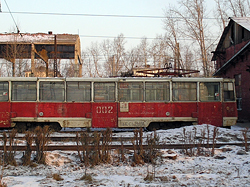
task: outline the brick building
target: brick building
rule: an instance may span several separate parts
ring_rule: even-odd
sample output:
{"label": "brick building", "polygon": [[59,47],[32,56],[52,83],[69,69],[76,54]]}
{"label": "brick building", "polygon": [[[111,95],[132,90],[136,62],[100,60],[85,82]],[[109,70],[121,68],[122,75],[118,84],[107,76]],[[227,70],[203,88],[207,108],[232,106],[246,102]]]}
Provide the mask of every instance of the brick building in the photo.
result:
{"label": "brick building", "polygon": [[212,61],[215,61],[215,66],[216,70],[214,76],[218,77],[231,78],[235,78],[236,92],[237,100],[238,116],[240,121],[250,121],[250,17],[231,17],[229,22],[226,28],[225,28],[215,51],[213,51],[213,56]]}

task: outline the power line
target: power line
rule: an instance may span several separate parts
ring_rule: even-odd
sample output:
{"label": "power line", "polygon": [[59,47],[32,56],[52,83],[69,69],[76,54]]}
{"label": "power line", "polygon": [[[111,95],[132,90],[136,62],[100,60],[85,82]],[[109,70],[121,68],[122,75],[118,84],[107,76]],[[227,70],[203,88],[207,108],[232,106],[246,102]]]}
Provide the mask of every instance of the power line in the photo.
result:
{"label": "power line", "polygon": [[[177,17],[161,16],[143,15],[125,15],[107,14],[92,14],[74,13],[63,13],[41,12],[26,12],[14,11],[16,12],[12,12],[12,14],[23,14],[40,15],[46,15],[63,16],[77,16],[94,17],[110,17],[127,18],[142,18],[159,19],[192,19],[194,18],[184,17],[186,18],[181,17]],[[202,18],[204,19],[217,19],[219,18],[208,17]],[[2,13],[8,13],[10,12],[2,11]]]}
{"label": "power line", "polygon": [[[79,37],[84,38],[104,38],[113,39],[118,37],[116,36],[111,36],[95,35],[79,35]],[[129,37],[124,36],[124,39],[145,39],[143,38],[151,40],[157,39],[162,40],[160,39],[164,39],[164,36],[163,38],[159,37],[160,38],[154,37],[155,38],[151,37],[139,37],[127,36]],[[177,40],[192,40],[194,39],[188,38],[180,38]],[[211,38],[210,38],[208,39],[204,39],[207,40],[216,40]]]}
{"label": "power line", "polygon": [[[57,13],[47,12],[49,13],[43,12],[23,12],[18,11],[14,12],[11,13],[15,14],[31,14],[42,15],[46,15],[63,16],[78,16],[95,17],[116,17],[139,18],[152,18],[159,19],[166,18],[163,16],[151,16],[143,15],[145,16],[141,15],[121,15],[105,14],[90,14],[74,13]],[[9,13],[4,11],[3,11],[2,13]]]}
{"label": "power line", "polygon": [[[17,29],[17,33],[20,33],[20,31],[14,18],[11,11],[10,10],[10,9],[6,1],[7,0],[4,0],[7,7],[9,11],[8,13],[10,13],[10,14]],[[2,12],[5,13],[7,12]]]}
{"label": "power line", "polygon": [[[118,37],[116,36],[110,36],[96,35],[79,35],[79,37],[92,38],[110,38],[113,39]],[[135,37],[131,36],[127,37],[124,36],[125,39],[144,39],[142,38],[151,39],[155,39],[157,38],[153,38],[149,37],[151,38],[143,37]]]}

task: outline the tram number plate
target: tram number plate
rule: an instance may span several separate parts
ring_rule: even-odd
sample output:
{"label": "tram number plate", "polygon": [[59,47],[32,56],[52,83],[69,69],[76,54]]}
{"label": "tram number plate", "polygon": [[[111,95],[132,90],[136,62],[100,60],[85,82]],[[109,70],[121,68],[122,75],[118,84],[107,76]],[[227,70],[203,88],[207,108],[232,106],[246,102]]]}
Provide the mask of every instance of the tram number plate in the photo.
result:
{"label": "tram number plate", "polygon": [[97,106],[96,109],[96,113],[99,114],[112,114],[113,112],[113,106]]}

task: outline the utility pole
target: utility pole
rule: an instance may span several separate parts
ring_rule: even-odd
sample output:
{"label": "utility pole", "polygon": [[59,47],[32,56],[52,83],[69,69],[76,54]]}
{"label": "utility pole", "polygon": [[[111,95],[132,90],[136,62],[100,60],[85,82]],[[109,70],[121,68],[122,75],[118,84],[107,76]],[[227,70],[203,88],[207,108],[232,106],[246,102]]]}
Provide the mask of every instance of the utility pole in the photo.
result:
{"label": "utility pole", "polygon": [[179,47],[179,43],[176,43],[175,52],[174,64],[174,68],[175,70],[174,70],[176,74],[176,70],[177,70],[177,73],[179,77],[180,71],[180,54]]}
{"label": "utility pole", "polygon": [[54,77],[57,77],[57,42],[56,33],[54,36]]}
{"label": "utility pole", "polygon": [[180,73],[180,53],[179,48],[179,44],[178,42],[176,48],[177,46],[177,61],[178,67],[177,65],[178,69],[178,77]]}
{"label": "utility pole", "polygon": [[111,60],[111,71],[112,77],[116,75],[116,71],[115,60],[115,56],[114,54],[110,60]]}

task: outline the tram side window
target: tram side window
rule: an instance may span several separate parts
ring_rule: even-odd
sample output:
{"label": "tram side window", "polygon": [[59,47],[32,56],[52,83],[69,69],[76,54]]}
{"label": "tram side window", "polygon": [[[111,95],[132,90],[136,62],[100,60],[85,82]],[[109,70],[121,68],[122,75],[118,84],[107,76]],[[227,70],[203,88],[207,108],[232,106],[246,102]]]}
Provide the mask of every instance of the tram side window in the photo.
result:
{"label": "tram side window", "polygon": [[170,93],[169,82],[146,82],[145,87],[146,85],[146,101],[168,101],[170,100],[169,91]]}
{"label": "tram side window", "polygon": [[203,82],[201,83],[200,84],[200,100],[203,101],[219,101],[220,99],[220,83]]}
{"label": "tram side window", "polygon": [[173,85],[173,101],[196,101],[197,99],[197,85],[196,83],[182,82],[174,82]]}
{"label": "tram side window", "polygon": [[91,83],[89,82],[83,82],[73,81],[71,82],[67,82],[67,97],[67,101],[90,101],[91,99]]}
{"label": "tram side window", "polygon": [[111,82],[113,83],[106,83],[100,82],[102,83],[95,82],[94,85],[94,101],[97,102],[114,102],[115,100],[115,83]]}
{"label": "tram side window", "polygon": [[11,99],[13,101],[36,101],[37,93],[37,86],[36,82],[22,82],[16,81],[18,82],[12,82],[12,86]]}
{"label": "tram side window", "polygon": [[143,101],[143,83],[141,82],[120,82],[119,85],[119,101],[126,102],[130,101],[133,102]]}
{"label": "tram side window", "polygon": [[234,94],[233,83],[231,82],[227,82],[229,83],[224,83],[223,85],[224,89],[223,87],[224,93],[224,101],[234,101],[235,99]]}
{"label": "tram side window", "polygon": [[0,101],[8,101],[8,82],[0,82]]}
{"label": "tram side window", "polygon": [[64,82],[50,81],[43,81],[45,82],[40,82],[40,86],[39,97],[40,101],[64,101],[64,93],[65,91],[64,86]]}

